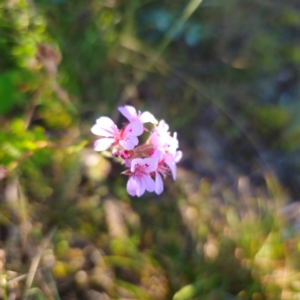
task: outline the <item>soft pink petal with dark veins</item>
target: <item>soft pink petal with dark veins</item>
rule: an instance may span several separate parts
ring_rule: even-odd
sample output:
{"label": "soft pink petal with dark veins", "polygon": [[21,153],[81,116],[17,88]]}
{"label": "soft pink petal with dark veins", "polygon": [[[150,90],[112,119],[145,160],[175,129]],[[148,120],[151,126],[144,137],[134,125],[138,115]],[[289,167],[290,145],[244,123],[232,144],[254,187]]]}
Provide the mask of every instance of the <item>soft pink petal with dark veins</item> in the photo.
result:
{"label": "soft pink petal with dark veins", "polygon": [[158,161],[152,158],[147,158],[143,159],[143,162],[144,168],[143,168],[146,173],[150,173],[151,172],[156,171],[158,165]]}
{"label": "soft pink petal with dark veins", "polygon": [[139,119],[136,119],[128,124],[125,128],[125,134],[128,135],[139,136],[143,133],[144,129],[143,124]]}
{"label": "soft pink petal with dark veins", "polygon": [[111,119],[107,117],[100,117],[100,118],[96,120],[96,124],[91,128],[92,133],[93,133],[96,135],[107,137],[109,137],[116,136],[118,133],[119,132],[117,127]]}
{"label": "soft pink petal with dark veins", "polygon": [[133,159],[131,163],[131,172],[134,172],[137,166],[142,166],[143,164],[143,159],[141,158],[135,158],[137,159]]}
{"label": "soft pink petal with dark veins", "polygon": [[139,142],[137,137],[135,136],[128,136],[128,137],[124,139],[119,141],[119,144],[126,150],[130,150],[134,149],[134,148],[138,143]]}

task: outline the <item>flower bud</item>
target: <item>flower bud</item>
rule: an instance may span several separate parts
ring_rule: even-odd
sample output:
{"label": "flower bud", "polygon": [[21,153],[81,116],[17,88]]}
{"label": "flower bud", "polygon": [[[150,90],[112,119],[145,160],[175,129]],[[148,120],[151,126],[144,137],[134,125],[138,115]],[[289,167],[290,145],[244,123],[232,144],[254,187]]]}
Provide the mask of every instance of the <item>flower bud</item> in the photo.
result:
{"label": "flower bud", "polygon": [[117,149],[113,149],[112,151],[112,155],[115,157],[119,157],[120,154],[118,150]]}
{"label": "flower bud", "polygon": [[130,159],[132,157],[133,153],[133,151],[129,150],[121,150],[120,152],[120,156],[125,160]]}

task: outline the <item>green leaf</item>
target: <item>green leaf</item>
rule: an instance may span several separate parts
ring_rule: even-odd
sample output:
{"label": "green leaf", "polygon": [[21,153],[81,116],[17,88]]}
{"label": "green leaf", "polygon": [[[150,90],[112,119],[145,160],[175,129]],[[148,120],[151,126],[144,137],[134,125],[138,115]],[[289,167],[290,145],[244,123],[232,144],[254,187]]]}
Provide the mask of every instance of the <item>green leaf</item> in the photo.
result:
{"label": "green leaf", "polygon": [[3,74],[0,75],[0,114],[4,114],[8,112],[13,106],[21,100],[23,95],[17,90],[17,86],[19,79],[18,73],[14,71],[10,72],[7,72]]}
{"label": "green leaf", "polygon": [[290,115],[288,111],[284,109],[277,106],[265,105],[264,106],[260,106],[254,109],[253,112],[253,118],[256,125],[259,129],[258,129],[261,133],[266,134],[268,134],[276,131],[281,130],[285,127],[288,122],[290,118]]}
{"label": "green leaf", "polygon": [[141,270],[143,266],[143,264],[135,259],[133,259],[121,256],[105,256],[104,259],[105,263],[111,266],[117,267],[121,267],[126,268],[137,271]]}
{"label": "green leaf", "polygon": [[138,297],[134,299],[140,299],[149,300],[153,299],[150,295],[140,288],[135,285],[122,280],[117,279],[116,281],[117,285],[122,287],[128,291],[128,292],[133,295],[131,296]]}
{"label": "green leaf", "polygon": [[24,70],[14,70],[0,74],[0,114],[5,114],[9,112],[16,105],[24,101],[25,97],[25,92],[34,89],[38,83],[35,79],[33,74],[28,72]]}
{"label": "green leaf", "polygon": [[203,286],[198,283],[200,282],[194,282],[196,283],[186,285],[177,292],[175,294],[173,297],[173,300],[189,300],[201,291],[201,287]]}

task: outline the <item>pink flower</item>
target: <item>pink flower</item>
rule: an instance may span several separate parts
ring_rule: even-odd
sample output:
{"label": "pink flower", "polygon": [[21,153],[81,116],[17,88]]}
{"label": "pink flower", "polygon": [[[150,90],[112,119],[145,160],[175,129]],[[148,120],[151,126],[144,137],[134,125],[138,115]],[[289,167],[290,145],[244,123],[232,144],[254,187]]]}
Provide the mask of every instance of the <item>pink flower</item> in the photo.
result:
{"label": "pink flower", "polygon": [[174,157],[170,152],[164,152],[164,151],[157,149],[159,150],[155,150],[151,157],[157,160],[158,164],[157,168],[155,171],[155,191],[158,195],[162,193],[163,191],[163,182],[161,176],[161,175],[165,178],[169,173],[169,171],[171,171],[173,179],[176,180],[176,169],[177,171],[176,163],[179,162],[182,156],[182,152],[181,151],[177,151]]}
{"label": "pink flower", "polygon": [[148,192],[153,192],[155,188],[155,182],[151,177],[150,173],[156,171],[157,167],[157,161],[152,158],[137,158],[132,160],[130,169],[131,175],[127,183],[127,191],[130,195],[139,197],[144,194],[145,190],[150,191]]}
{"label": "pink flower", "polygon": [[[107,117],[101,117],[96,120],[96,124],[90,129],[94,134],[102,137],[95,142],[95,150],[98,151],[106,150],[112,146],[112,155],[122,161],[127,169],[122,173],[129,176],[127,184],[127,191],[130,195],[139,197],[143,195],[145,191],[154,192],[159,195],[164,191],[163,180],[167,175],[171,175],[176,181],[176,163],[182,158],[182,152],[177,150],[179,146],[176,131],[172,136],[169,130],[169,126],[163,119],[158,123],[154,116],[149,112],[142,113],[130,105],[126,105],[118,108],[122,115],[124,115],[128,120],[120,130],[113,121]],[[144,125],[147,121],[156,125],[150,133],[150,137],[144,144],[138,145],[139,141],[138,137],[145,131],[150,132]]]}
{"label": "pink flower", "polygon": [[116,146],[120,145],[127,150],[132,150],[139,142],[137,137],[143,133],[143,128],[141,128],[139,122],[131,122],[126,126],[119,130],[115,124],[110,118],[106,117],[101,117],[96,120],[96,124],[91,128],[92,133],[96,135],[104,137],[96,141],[94,146],[96,151],[103,151],[108,149],[112,145]]}
{"label": "pink flower", "polygon": [[173,179],[174,180],[176,180],[176,169],[177,171],[176,163],[179,162],[182,156],[182,152],[180,151],[176,151],[175,155],[169,152],[166,152],[164,156],[164,161],[167,166],[168,166],[171,171]]}
{"label": "pink flower", "polygon": [[176,132],[171,136],[169,131],[169,127],[167,123],[163,120],[161,120],[153,133],[151,134],[150,139],[151,144],[155,146],[156,149],[162,149],[171,153],[172,153],[174,156],[179,145],[177,138],[177,134]]}
{"label": "pink flower", "polygon": [[161,173],[165,178],[169,170],[165,167],[164,160],[164,153],[160,150],[155,150],[151,157],[158,161],[157,169],[155,171],[155,193],[159,195],[162,193],[164,188],[162,178],[160,174]]}
{"label": "pink flower", "polygon": [[141,113],[139,110],[138,113],[134,107],[129,105],[124,105],[126,106],[120,107],[118,109],[123,116],[127,118],[130,123],[132,122],[139,121],[142,127],[143,127],[143,123],[147,123],[149,122],[153,124],[157,124],[158,122],[154,116],[149,112],[148,111]]}

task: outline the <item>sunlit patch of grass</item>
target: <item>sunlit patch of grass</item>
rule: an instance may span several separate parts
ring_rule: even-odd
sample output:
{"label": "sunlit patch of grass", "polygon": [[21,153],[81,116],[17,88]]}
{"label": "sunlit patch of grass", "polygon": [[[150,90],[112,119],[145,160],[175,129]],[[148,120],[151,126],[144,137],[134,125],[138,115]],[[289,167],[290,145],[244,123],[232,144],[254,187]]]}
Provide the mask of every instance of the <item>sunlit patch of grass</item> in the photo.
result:
{"label": "sunlit patch of grass", "polygon": [[[284,204],[282,200],[283,192],[275,178],[268,174],[266,178],[268,183],[270,198],[262,198],[250,196],[250,198],[243,197],[239,198],[233,197],[229,201],[216,203],[212,192],[209,192],[210,188],[207,184],[200,184],[199,190],[191,194],[187,194],[187,202],[179,202],[180,211],[183,219],[191,235],[190,248],[190,253],[198,253],[199,262],[193,264],[193,268],[199,267],[195,280],[184,286],[174,295],[174,299],[189,299],[193,297],[200,297],[205,299],[219,290],[232,295],[238,295],[242,299],[248,299],[252,294],[252,299],[278,299],[279,295],[283,295],[281,299],[297,299],[299,291],[292,286],[300,255],[295,247],[286,247],[290,244],[294,244],[294,236],[286,237],[284,231],[288,229],[278,211]],[[206,284],[203,277],[214,278],[210,284]],[[183,177],[183,186],[185,185]]]}

